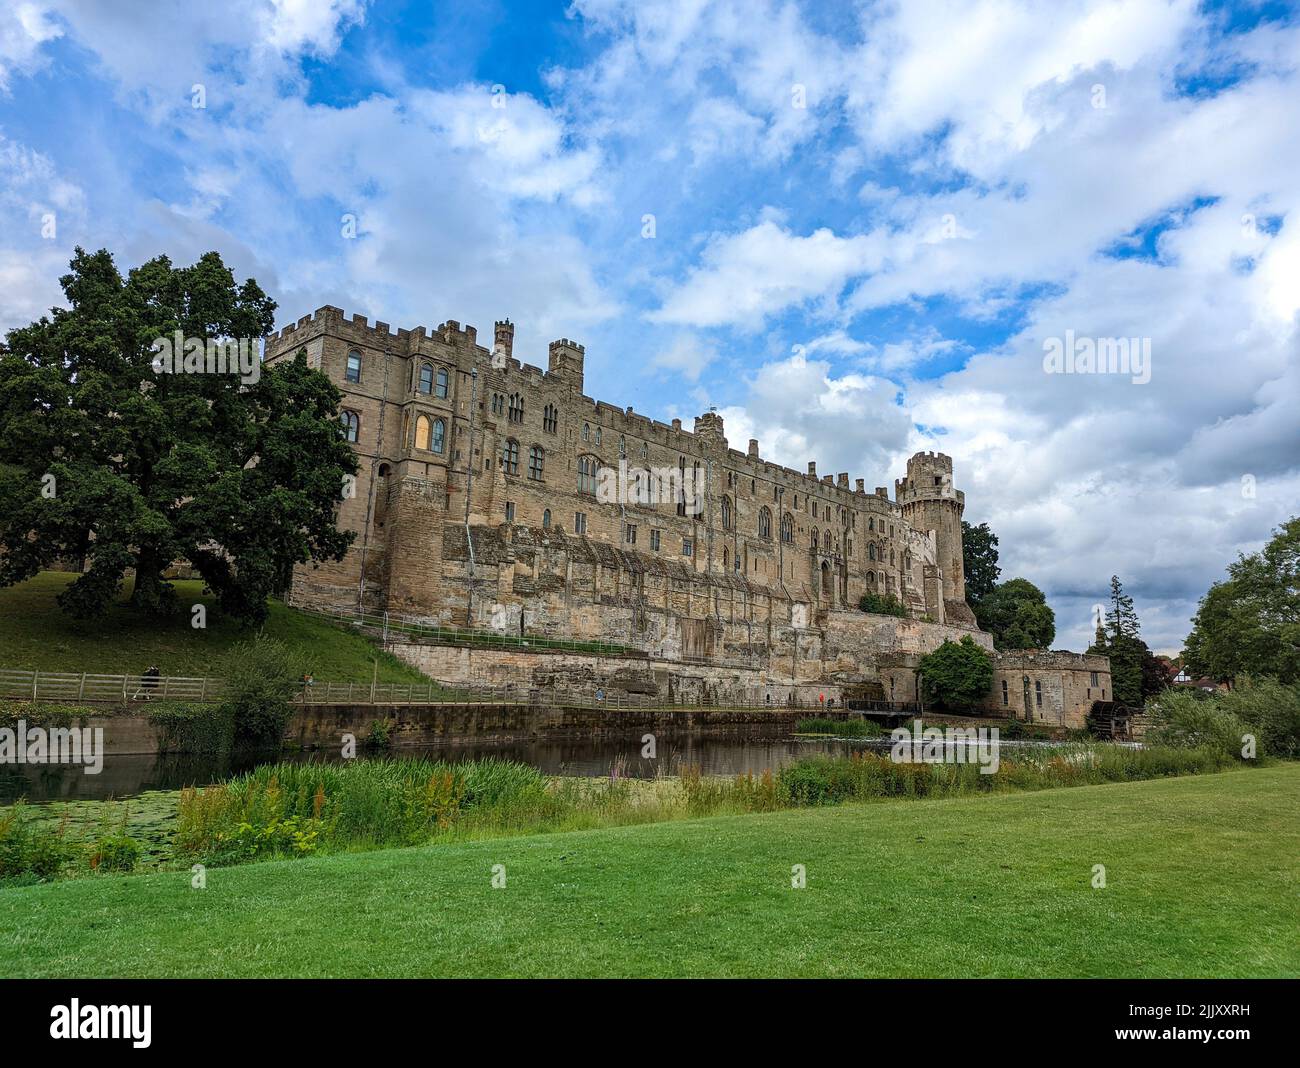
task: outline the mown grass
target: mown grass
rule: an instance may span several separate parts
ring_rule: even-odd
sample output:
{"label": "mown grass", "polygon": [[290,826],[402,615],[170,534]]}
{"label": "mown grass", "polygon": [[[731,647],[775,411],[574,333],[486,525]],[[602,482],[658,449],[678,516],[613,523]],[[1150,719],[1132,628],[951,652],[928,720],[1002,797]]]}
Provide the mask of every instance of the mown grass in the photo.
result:
{"label": "mown grass", "polygon": [[[15,976],[1295,976],[1300,974],[1300,926],[1294,904],[1300,884],[1300,765],[1286,764],[1239,772],[1064,790],[808,809],[319,857],[208,870],[205,889],[193,889],[190,871],[87,879],[0,891],[0,974]],[[806,888],[791,886],[796,864],[806,872]],[[1096,865],[1105,865],[1106,886],[1094,889]]]}
{"label": "mown grass", "polygon": [[[222,616],[198,579],[174,581],[182,613],[160,620],[139,614],[129,607],[130,582],[119,600],[98,620],[79,620],[63,613],[54,599],[76,576],[70,573],[45,572],[25,582],[0,590],[0,666],[17,670],[137,674],[153,663],[166,675],[195,677],[220,674],[222,659],[232,646],[251,637],[251,632]],[[303,656],[319,680],[371,682],[374,660],[379,660],[379,682],[427,684],[429,680],[414,668],[383,651],[365,637],[272,600],[264,630],[268,637],[279,639]],[[199,604],[207,606],[206,629],[191,628],[190,606]]]}

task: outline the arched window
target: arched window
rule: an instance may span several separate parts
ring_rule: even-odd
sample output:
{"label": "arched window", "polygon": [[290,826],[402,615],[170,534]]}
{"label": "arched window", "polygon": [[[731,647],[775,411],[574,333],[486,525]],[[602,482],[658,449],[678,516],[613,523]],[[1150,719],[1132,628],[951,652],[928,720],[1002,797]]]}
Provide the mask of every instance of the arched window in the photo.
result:
{"label": "arched window", "polygon": [[539,446],[535,445],[530,448],[529,457],[529,479],[540,480],[543,478],[544,460],[544,450]]}
{"label": "arched window", "polygon": [[358,351],[354,350],[349,352],[346,360],[345,381],[352,383],[359,383],[361,380],[362,362],[362,356]]}
{"label": "arched window", "polygon": [[765,539],[771,539],[771,511],[765,506],[760,510],[758,522],[758,536]]}
{"label": "arched window", "polygon": [[823,550],[829,552],[831,548],[831,531],[828,529],[823,532]]}
{"label": "arched window", "polygon": [[492,393],[491,410],[494,415],[499,415],[504,413],[505,409],[505,396],[499,393]]}
{"label": "arched window", "polygon": [[811,539],[810,537],[811,549],[813,552],[817,552],[819,548],[819,544],[820,536],[817,528],[813,528],[811,531]]}
{"label": "arched window", "polygon": [[904,555],[904,568],[908,571],[910,571],[912,567],[912,558],[909,550]]}
{"label": "arched window", "polygon": [[544,509],[542,520],[543,529],[550,529],[552,522],[551,511],[548,509]]}
{"label": "arched window", "polygon": [[502,467],[506,474],[518,475],[519,459],[519,443],[514,439],[507,439],[502,448]]}
{"label": "arched window", "polygon": [[448,398],[449,376],[447,370],[443,368],[439,368],[436,375],[435,395],[440,398]]}
{"label": "arched window", "polygon": [[782,515],[780,532],[782,542],[788,544],[793,544],[793,535],[794,523],[792,515],[789,512]]}
{"label": "arched window", "polygon": [[599,468],[599,460],[593,456],[583,456],[578,459],[577,478],[577,488],[579,492],[595,494],[597,483],[597,475]]}
{"label": "arched window", "polygon": [[589,440],[590,434],[590,425],[584,422],[582,430],[582,440],[585,441]]}
{"label": "arched window", "polygon": [[543,430],[552,434],[557,431],[558,421],[558,410],[555,405],[547,404],[544,410]]}
{"label": "arched window", "polygon": [[348,442],[354,443],[358,442],[360,419],[359,414],[349,410],[343,410],[340,414],[340,422],[344,430],[345,438]]}
{"label": "arched window", "polygon": [[599,426],[595,430],[594,441],[596,445],[600,445],[602,442],[602,430]]}
{"label": "arched window", "polygon": [[875,561],[877,557],[875,544],[869,544],[868,553],[869,560]]}
{"label": "arched window", "polygon": [[723,567],[725,571],[729,565],[729,554],[728,549],[724,546],[723,553]]}
{"label": "arched window", "polygon": [[868,571],[866,577],[868,589],[873,592],[876,590],[877,582],[877,577],[875,571]]}
{"label": "arched window", "polygon": [[439,418],[434,420],[433,424],[430,451],[440,454],[444,452],[445,436],[445,421]]}
{"label": "arched window", "polygon": [[732,511],[730,499],[725,496],[721,499],[721,510],[722,526],[724,530],[730,530],[732,526]]}
{"label": "arched window", "polygon": [[431,435],[431,421],[427,416],[421,415],[416,418],[414,441],[414,447],[419,450],[429,450]]}
{"label": "arched window", "polygon": [[423,394],[428,394],[432,392],[433,378],[433,369],[432,365],[426,363],[421,365],[419,375],[418,391]]}
{"label": "arched window", "polygon": [[508,418],[511,423],[522,423],[524,414],[524,400],[522,394],[516,393],[512,393],[509,398],[509,405]]}

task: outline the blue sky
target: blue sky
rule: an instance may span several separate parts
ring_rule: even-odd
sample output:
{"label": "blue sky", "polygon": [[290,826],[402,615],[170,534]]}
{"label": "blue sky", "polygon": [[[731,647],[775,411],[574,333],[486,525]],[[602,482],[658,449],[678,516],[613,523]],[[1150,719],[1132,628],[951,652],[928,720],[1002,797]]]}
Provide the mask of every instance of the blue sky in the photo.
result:
{"label": "blue sky", "polygon": [[[891,485],[911,451],[937,448],[952,454],[972,522],[988,521],[1000,536],[1005,578],[1021,574],[1045,588],[1058,615],[1058,646],[1081,647],[1112,572],[1133,592],[1152,646],[1177,651],[1198,598],[1237,552],[1254,550],[1300,501],[1300,367],[1295,317],[1300,306],[1300,142],[1294,137],[1300,21],[1293,4],[975,0],[894,4],[643,2],[437,4],[242,0],[219,6],[23,0],[0,11],[0,202],[12,224],[0,232],[0,329],[27,321],[58,300],[57,279],[75,245],[111,248],[125,268],[162,251],[186,263],[212,247],[275,296],[283,323],[328,303],[400,326],[516,321],[516,356],[544,367],[547,341],[564,335],[586,343],[588,393],[668,420],[719,408],[734,446],[756,437],[772,459]],[[1152,376],[1045,374],[1044,342],[1069,332],[1086,338],[1150,338]]]}

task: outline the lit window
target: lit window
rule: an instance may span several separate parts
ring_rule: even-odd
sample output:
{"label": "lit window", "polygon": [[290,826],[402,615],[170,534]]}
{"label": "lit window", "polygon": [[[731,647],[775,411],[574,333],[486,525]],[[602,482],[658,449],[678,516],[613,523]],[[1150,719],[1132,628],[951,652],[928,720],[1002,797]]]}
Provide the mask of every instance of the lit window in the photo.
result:
{"label": "lit window", "polygon": [[416,420],[415,428],[414,447],[419,450],[429,451],[432,427],[428,417],[421,415]]}

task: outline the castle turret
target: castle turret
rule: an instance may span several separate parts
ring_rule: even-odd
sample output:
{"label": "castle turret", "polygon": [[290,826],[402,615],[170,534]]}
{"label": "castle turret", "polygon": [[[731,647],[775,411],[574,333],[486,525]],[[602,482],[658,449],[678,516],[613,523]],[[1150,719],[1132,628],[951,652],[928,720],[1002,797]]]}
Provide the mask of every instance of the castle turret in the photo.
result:
{"label": "castle turret", "polygon": [[565,381],[579,393],[583,391],[585,347],[566,338],[550,342],[549,351],[548,373],[556,376]]}
{"label": "castle turret", "polygon": [[501,354],[506,361],[512,358],[514,327],[510,319],[495,322],[494,341],[494,354]]}
{"label": "castle turret", "polygon": [[951,456],[940,453],[917,453],[908,460],[906,478],[895,481],[895,499],[901,507],[903,520],[919,531],[934,531],[936,543],[936,561],[942,573],[943,599],[965,602],[965,589],[961,521],[964,508],[964,493],[954,488]]}

